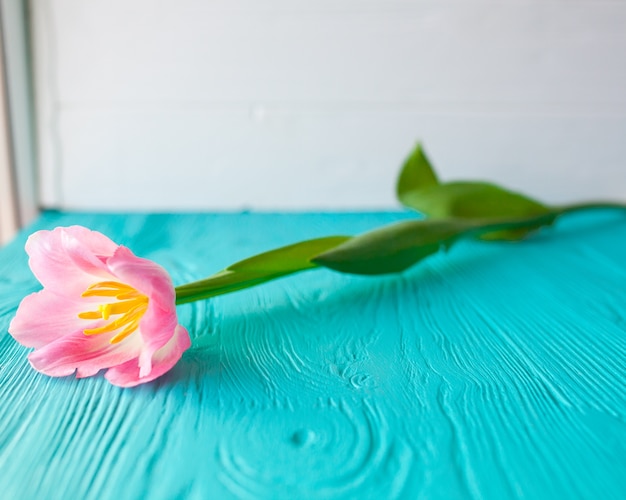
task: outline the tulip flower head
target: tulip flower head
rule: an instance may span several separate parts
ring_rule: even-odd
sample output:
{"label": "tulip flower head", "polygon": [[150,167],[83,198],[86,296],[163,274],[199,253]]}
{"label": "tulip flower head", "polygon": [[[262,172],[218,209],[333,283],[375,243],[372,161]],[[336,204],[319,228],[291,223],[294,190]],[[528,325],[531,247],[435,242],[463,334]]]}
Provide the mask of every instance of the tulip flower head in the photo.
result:
{"label": "tulip flower head", "polygon": [[159,265],[149,260],[137,257],[127,248],[116,244],[101,233],[79,226],[73,226],[46,231],[39,231],[30,236],[26,245],[31,270],[43,286],[43,290],[32,294],[23,299],[9,328],[9,333],[21,344],[35,349],[29,356],[30,363],[37,370],[48,375],[57,377],[75,374],[79,378],[93,376],[103,369],[107,369],[105,376],[112,384],[124,387],[130,387],[153,380],[171,369],[190,345],[190,340],[187,330],[177,322],[175,289],[167,272]]}

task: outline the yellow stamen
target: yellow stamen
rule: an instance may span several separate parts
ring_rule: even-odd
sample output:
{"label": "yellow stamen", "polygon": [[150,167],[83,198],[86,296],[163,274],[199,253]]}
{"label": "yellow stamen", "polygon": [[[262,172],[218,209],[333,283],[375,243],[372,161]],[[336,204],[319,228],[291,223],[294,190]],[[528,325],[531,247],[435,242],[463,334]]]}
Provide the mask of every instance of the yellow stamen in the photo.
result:
{"label": "yellow stamen", "polygon": [[87,288],[87,290],[102,289],[114,289],[123,290],[121,289],[130,290],[134,290],[134,288],[128,285],[119,282],[111,281],[103,281],[94,284]]}
{"label": "yellow stamen", "polygon": [[104,289],[102,290],[89,290],[89,289],[82,293],[82,297],[99,296],[110,296],[114,297],[123,293],[127,293],[125,291],[115,290]]}
{"label": "yellow stamen", "polygon": [[135,290],[132,290],[134,291],[119,294],[115,297],[119,300],[123,300],[142,297],[140,293]]}
{"label": "yellow stamen", "polygon": [[107,320],[109,319],[111,312],[111,305],[109,304],[100,304],[98,308],[101,315],[102,319]]}
{"label": "yellow stamen", "polygon": [[102,316],[101,312],[97,312],[93,311],[94,312],[86,312],[80,313],[79,312],[78,317],[82,319],[98,319],[102,318]]}
{"label": "yellow stamen", "polygon": [[132,287],[118,282],[108,281],[97,283],[89,287],[81,296],[86,297],[114,297],[117,301],[99,304],[97,310],[79,313],[78,318],[91,320],[100,319],[107,321],[113,316],[118,316],[105,325],[95,328],[84,329],[83,333],[88,336],[119,331],[108,341],[112,344],[118,343],[138,329],[140,321],[148,307],[149,299]]}
{"label": "yellow stamen", "polygon": [[139,326],[138,322],[134,322],[121,332],[114,336],[110,341],[111,344],[119,343],[122,340],[138,329]]}

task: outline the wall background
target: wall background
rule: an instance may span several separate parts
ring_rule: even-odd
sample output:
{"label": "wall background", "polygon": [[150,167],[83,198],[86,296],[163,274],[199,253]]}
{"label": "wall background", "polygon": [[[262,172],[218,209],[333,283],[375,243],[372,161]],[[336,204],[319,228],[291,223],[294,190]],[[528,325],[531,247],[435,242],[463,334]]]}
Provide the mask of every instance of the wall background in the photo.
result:
{"label": "wall background", "polygon": [[92,209],[321,209],[394,208],[393,184],[398,167],[417,139],[422,140],[444,178],[488,178],[553,202],[595,197],[626,198],[626,1],[618,0],[411,1],[407,0],[182,0],[175,2],[147,0],[31,0],[41,197],[45,207]]}

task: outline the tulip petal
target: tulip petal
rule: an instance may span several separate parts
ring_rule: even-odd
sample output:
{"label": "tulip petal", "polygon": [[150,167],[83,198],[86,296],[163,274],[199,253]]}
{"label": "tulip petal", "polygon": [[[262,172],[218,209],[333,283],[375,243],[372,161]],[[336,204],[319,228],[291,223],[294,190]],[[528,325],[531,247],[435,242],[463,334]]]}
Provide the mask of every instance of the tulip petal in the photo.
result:
{"label": "tulip petal", "polygon": [[120,246],[106,262],[111,273],[115,275],[119,281],[126,283],[147,296],[158,304],[163,309],[170,311],[175,311],[175,293],[172,281],[166,270],[161,266],[153,261],[135,256],[128,248]]}
{"label": "tulip petal", "polygon": [[143,346],[139,361],[142,377],[151,372],[152,368],[152,360],[157,351],[166,346],[172,337],[172,333],[179,327],[176,316],[171,313],[161,310],[156,306],[151,306],[146,312],[141,320],[139,332],[143,341]]}
{"label": "tulip petal", "polygon": [[86,328],[91,325],[78,317],[78,313],[86,310],[90,306],[85,300],[73,299],[57,294],[48,290],[43,290],[25,297],[20,304],[18,310],[9,327],[9,333],[20,343],[28,347],[39,348],[56,340],[70,332]]}
{"label": "tulip petal", "polygon": [[190,347],[191,343],[189,335],[186,329],[178,324],[173,335],[166,345],[154,353],[151,364],[152,368],[150,372],[144,376],[140,376],[140,368],[138,362],[134,359],[127,362],[111,368],[106,372],[105,377],[110,382],[115,385],[122,387],[130,387],[154,380],[171,369],[178,361],[181,357],[183,352]]}
{"label": "tulip petal", "polygon": [[120,247],[107,262],[110,270],[121,281],[128,284],[142,293],[149,297],[150,302],[147,310],[141,320],[140,327],[140,333],[145,344],[140,361],[143,374],[148,373],[152,370],[150,365],[153,354],[168,343],[177,324],[174,286],[168,273],[159,265],[152,261],[137,257],[128,249],[124,247]]}
{"label": "tulip petal", "polygon": [[70,375],[76,371],[79,378],[93,375],[102,369],[121,364],[138,357],[141,347],[141,342],[133,341],[129,337],[123,344],[110,344],[109,340],[110,336],[104,335],[98,335],[89,337],[85,336],[82,330],[78,330],[64,336],[31,353],[28,358],[32,366],[38,371],[50,376],[65,376]]}
{"label": "tulip petal", "polygon": [[56,228],[51,231],[39,231],[30,236],[25,247],[30,258],[29,264],[33,273],[45,288],[67,296],[78,296],[89,286],[98,281],[112,278],[102,257],[108,257],[115,252],[117,245],[102,234],[79,226],[73,226],[66,228]]}

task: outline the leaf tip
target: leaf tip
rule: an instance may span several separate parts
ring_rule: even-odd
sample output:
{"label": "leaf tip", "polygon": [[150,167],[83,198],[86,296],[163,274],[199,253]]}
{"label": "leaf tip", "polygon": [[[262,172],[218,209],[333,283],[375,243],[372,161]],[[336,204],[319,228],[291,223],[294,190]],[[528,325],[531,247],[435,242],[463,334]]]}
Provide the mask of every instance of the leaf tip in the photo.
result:
{"label": "leaf tip", "polygon": [[404,203],[404,195],[409,192],[439,184],[439,180],[427,156],[422,143],[418,141],[411,153],[405,161],[402,167],[396,183],[396,194],[398,199]]}

